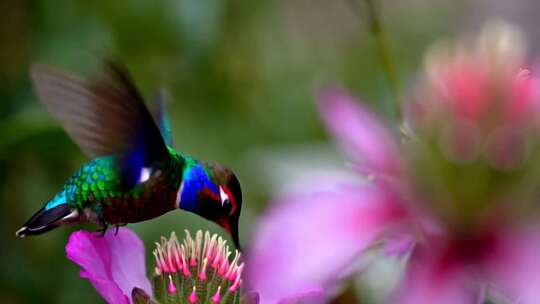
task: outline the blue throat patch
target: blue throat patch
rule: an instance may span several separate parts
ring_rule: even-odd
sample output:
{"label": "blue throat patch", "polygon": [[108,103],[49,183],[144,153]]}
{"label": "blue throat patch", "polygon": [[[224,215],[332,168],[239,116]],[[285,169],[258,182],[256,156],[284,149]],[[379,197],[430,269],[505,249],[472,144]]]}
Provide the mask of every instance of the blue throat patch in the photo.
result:
{"label": "blue throat patch", "polygon": [[183,179],[183,189],[181,194],[180,203],[180,208],[184,210],[192,212],[196,210],[198,193],[201,189],[208,188],[219,196],[219,190],[217,186],[211,181],[203,168],[199,163],[184,172]]}

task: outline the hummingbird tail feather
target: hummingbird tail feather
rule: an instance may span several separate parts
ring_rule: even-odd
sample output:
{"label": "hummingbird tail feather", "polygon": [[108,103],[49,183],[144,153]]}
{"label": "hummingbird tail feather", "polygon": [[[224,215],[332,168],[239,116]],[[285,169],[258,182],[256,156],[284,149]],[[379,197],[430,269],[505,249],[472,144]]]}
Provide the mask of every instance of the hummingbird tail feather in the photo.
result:
{"label": "hummingbird tail feather", "polygon": [[28,235],[38,235],[53,229],[65,222],[68,222],[79,217],[78,209],[73,209],[67,204],[61,204],[49,209],[45,207],[41,209],[16,232],[16,236],[20,237],[24,237]]}

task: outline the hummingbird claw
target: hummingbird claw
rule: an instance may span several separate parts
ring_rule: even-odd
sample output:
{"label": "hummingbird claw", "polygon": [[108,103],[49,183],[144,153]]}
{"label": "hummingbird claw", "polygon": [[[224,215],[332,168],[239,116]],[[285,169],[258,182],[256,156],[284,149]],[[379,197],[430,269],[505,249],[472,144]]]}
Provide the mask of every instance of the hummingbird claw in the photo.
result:
{"label": "hummingbird claw", "polygon": [[108,228],[107,226],[104,226],[99,229],[95,231],[99,234],[96,234],[95,237],[99,238],[103,238],[105,235]]}

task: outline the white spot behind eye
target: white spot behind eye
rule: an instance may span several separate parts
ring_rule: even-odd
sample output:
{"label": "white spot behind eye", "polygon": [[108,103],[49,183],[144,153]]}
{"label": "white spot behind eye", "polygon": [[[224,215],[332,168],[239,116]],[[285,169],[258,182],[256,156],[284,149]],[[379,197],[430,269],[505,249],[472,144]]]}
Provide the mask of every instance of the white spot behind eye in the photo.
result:
{"label": "white spot behind eye", "polygon": [[142,183],[147,181],[150,177],[151,172],[151,168],[147,167],[143,167],[141,171],[141,174],[139,179],[139,183]]}
{"label": "white spot behind eye", "polygon": [[220,193],[221,203],[223,207],[225,203],[228,199],[229,201],[229,196],[227,194],[220,185],[219,190],[220,188]]}

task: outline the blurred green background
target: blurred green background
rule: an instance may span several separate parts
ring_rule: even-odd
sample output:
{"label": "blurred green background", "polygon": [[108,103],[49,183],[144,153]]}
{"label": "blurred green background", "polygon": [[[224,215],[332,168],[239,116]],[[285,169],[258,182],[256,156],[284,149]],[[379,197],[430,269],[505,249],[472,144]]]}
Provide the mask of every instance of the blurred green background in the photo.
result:
{"label": "blurred green background", "polygon": [[[258,215],[263,212],[272,193],[286,186],[291,176],[281,171],[295,172],[300,162],[319,159],[338,162],[314,107],[313,99],[315,88],[325,84],[341,84],[368,101],[389,118],[391,101],[371,38],[365,26],[362,12],[355,12],[348,1],[300,0],[288,1],[208,0],[110,1],[44,1],[0,0],[0,119],[0,303],[100,303],[100,299],[88,282],[78,278],[78,268],[65,258],[64,248],[68,235],[78,227],[65,227],[36,238],[17,239],[13,233],[59,189],[65,179],[87,159],[37,100],[32,90],[28,75],[29,66],[35,62],[43,62],[85,75],[98,69],[99,59],[105,56],[116,58],[127,65],[141,90],[149,99],[162,85],[170,90],[173,101],[170,105],[173,135],[178,149],[197,158],[216,160],[233,168],[241,181],[245,198],[241,223],[241,240],[246,245]],[[486,16],[477,17],[476,12],[485,12],[486,1],[469,2],[408,0],[384,2],[384,18],[404,90],[413,79],[425,47],[439,36],[446,36],[470,26],[474,30]],[[195,216],[176,211],[150,222],[128,225],[141,236],[147,245],[148,269],[152,269],[151,252],[154,241],[173,230],[205,228],[220,232],[217,227]]]}

